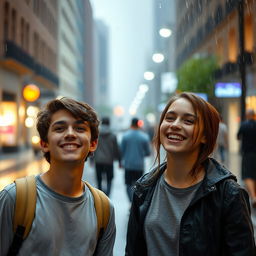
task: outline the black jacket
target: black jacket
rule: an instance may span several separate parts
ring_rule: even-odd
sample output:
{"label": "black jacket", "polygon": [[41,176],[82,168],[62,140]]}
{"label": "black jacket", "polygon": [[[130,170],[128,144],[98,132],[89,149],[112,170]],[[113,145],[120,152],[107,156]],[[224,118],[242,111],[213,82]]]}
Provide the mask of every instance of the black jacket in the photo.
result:
{"label": "black jacket", "polygon": [[[205,164],[206,175],[203,181],[187,209],[185,211],[181,219],[180,227],[179,250],[179,256],[228,256],[232,255],[239,256],[250,256],[255,255],[255,248],[254,233],[250,215],[249,197],[246,191],[237,184],[235,176],[218,163],[216,160],[209,158]],[[154,191],[157,180],[163,173],[167,163],[162,164],[158,176],[154,175],[156,168],[151,172],[146,174],[136,183],[128,226],[126,250],[125,256],[146,256],[147,252],[143,229],[144,222]]]}

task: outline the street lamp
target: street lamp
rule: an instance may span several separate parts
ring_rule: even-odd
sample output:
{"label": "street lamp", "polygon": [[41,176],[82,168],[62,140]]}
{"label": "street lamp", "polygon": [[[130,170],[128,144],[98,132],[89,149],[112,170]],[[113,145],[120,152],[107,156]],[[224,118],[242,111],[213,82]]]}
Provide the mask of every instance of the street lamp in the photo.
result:
{"label": "street lamp", "polygon": [[144,79],[149,81],[154,79],[155,75],[154,73],[150,71],[146,71],[145,73],[144,71]]}
{"label": "street lamp", "polygon": [[163,54],[161,53],[155,53],[154,55],[153,53],[152,59],[155,63],[159,63],[163,62],[165,58]]}
{"label": "street lamp", "polygon": [[172,30],[168,28],[161,28],[159,31],[160,36],[166,38],[170,37],[172,34]]}
{"label": "street lamp", "polygon": [[245,59],[244,40],[244,2],[245,1],[241,0],[238,3],[238,18],[239,38],[240,52],[239,67],[241,79],[241,122],[245,120],[246,100],[246,64]]}

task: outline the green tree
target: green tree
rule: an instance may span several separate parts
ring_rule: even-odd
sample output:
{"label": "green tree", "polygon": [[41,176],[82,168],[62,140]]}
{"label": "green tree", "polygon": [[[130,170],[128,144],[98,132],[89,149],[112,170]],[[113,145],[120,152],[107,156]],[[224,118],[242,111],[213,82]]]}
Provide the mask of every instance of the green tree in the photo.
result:
{"label": "green tree", "polygon": [[218,67],[217,61],[215,57],[211,56],[209,57],[192,58],[188,60],[178,69],[177,74],[178,82],[177,89],[181,91],[186,91],[202,93],[206,93],[210,96],[213,96],[214,88],[213,84],[214,80],[213,76],[214,72]]}

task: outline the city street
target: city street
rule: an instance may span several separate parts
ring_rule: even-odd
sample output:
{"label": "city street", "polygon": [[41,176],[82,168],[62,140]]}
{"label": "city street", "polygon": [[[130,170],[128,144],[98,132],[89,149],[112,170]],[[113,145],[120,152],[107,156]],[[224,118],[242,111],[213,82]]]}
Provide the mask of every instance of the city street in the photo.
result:
{"label": "city street", "polygon": [[[114,249],[114,256],[124,255],[126,235],[127,223],[129,215],[129,207],[130,207],[124,183],[124,170],[119,168],[117,162],[115,165],[114,178],[112,186],[112,191],[110,197],[111,201],[115,208],[116,220],[117,232],[116,241]],[[34,158],[33,152],[28,152],[21,156],[8,159],[4,160],[0,160],[0,189],[12,182],[15,178],[27,175],[35,174],[46,171],[48,167],[47,163],[43,158],[35,159]],[[235,154],[229,154],[229,161],[230,170],[237,176],[240,184],[239,165],[240,167],[240,157]],[[83,176],[83,178],[93,185],[96,185],[95,175],[93,166],[91,166],[88,161],[85,166],[85,170]],[[152,158],[146,158],[146,170],[150,169],[152,165]],[[252,216],[254,227],[256,227],[256,211],[253,209]]]}

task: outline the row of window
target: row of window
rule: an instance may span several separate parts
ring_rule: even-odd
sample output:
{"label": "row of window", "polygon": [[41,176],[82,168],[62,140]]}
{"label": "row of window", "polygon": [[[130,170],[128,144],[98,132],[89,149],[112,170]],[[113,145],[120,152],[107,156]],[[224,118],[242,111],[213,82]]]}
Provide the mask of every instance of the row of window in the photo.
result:
{"label": "row of window", "polygon": [[[239,34],[238,30],[234,28],[229,28],[227,35],[227,42],[228,47],[227,52],[228,52],[227,56],[227,60],[224,59],[225,41],[219,37],[216,41],[215,47],[209,47],[206,51],[210,54],[216,54],[219,59],[219,64],[222,65],[225,61],[232,62],[232,63],[236,62],[239,54],[239,49],[238,45],[239,39]],[[205,32],[199,28],[198,32],[192,38],[192,39],[186,42],[186,45],[183,50],[179,55],[177,59],[177,64],[180,65],[183,61],[185,59],[196,49],[206,36]],[[253,19],[252,15],[247,15],[245,18],[244,32],[245,38],[245,50],[248,52],[254,52],[253,24]]]}
{"label": "row of window", "polygon": [[[30,28],[29,24],[25,21],[23,17],[22,16],[18,22],[17,16],[17,12],[14,8],[10,8],[10,6],[8,2],[6,2],[4,6],[4,20],[3,25],[4,23],[4,39],[6,40],[10,40],[19,42],[21,47],[28,52],[29,48],[29,40]],[[20,37],[18,39],[17,35],[18,36]]]}
{"label": "row of window", "polygon": [[55,19],[45,2],[44,0],[34,0],[33,3],[34,3],[33,8],[33,10],[36,15],[42,23],[56,40],[57,36],[57,24]]}
{"label": "row of window", "polygon": [[[56,72],[56,55],[45,42],[45,41],[41,39],[37,32],[33,32],[33,42],[31,36],[30,25],[22,16],[19,20],[18,17],[17,12],[7,1],[4,6],[4,16],[3,20],[4,28],[3,35],[4,40],[10,40],[14,42],[18,45],[25,51],[28,53],[33,51],[33,55],[37,61],[51,69],[52,71]],[[29,47],[31,41],[33,48]]]}

